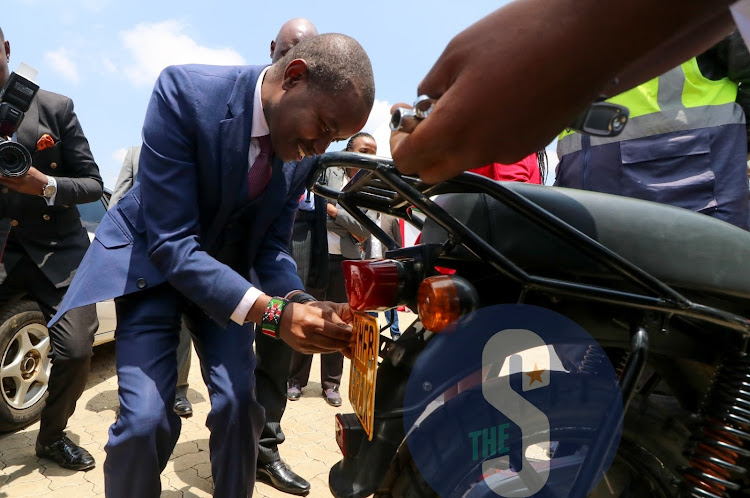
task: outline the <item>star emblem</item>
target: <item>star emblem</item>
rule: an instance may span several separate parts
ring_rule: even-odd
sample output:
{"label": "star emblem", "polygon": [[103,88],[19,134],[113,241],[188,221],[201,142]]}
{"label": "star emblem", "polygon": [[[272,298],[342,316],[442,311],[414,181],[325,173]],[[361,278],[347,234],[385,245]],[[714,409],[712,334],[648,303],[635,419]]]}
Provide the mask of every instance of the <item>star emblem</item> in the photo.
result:
{"label": "star emblem", "polygon": [[530,381],[529,386],[531,386],[534,382],[538,381],[539,383],[543,383],[542,376],[543,372],[545,372],[545,369],[539,369],[536,363],[535,362],[534,371],[531,372],[527,372],[526,375],[530,377]]}

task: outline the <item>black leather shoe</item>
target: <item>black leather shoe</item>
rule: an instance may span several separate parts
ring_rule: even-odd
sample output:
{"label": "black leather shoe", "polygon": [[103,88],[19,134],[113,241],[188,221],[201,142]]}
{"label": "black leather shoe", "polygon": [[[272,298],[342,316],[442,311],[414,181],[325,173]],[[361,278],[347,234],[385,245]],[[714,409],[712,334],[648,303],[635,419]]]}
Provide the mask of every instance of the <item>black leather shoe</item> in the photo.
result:
{"label": "black leather shoe", "polygon": [[95,467],[95,460],[88,451],[72,442],[69,438],[64,436],[48,445],[42,445],[37,441],[35,448],[37,457],[46,458],[52,460],[62,467],[67,469],[85,471]]}
{"label": "black leather shoe", "polygon": [[190,418],[193,414],[192,406],[189,400],[185,397],[176,397],[173,407],[174,412],[179,416],[185,418]]}
{"label": "black leather shoe", "polygon": [[310,483],[292,471],[286,463],[281,460],[277,460],[266,464],[259,464],[257,468],[256,480],[270,485],[280,491],[297,495],[306,495],[310,490]]}
{"label": "black leather shoe", "polygon": [[329,405],[334,407],[338,407],[342,405],[342,398],[339,392],[339,386],[334,386],[333,388],[327,389],[322,392],[323,397],[325,398]]}
{"label": "black leather shoe", "polygon": [[301,396],[301,389],[300,384],[296,383],[287,383],[287,389],[286,394],[288,400],[293,401],[299,400]]}

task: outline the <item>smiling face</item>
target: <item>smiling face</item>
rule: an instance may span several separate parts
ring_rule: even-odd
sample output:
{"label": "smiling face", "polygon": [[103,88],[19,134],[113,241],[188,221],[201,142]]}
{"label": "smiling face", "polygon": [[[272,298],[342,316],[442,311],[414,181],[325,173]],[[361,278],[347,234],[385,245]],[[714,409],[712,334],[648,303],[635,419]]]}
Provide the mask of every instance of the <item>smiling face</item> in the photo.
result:
{"label": "smiling face", "polygon": [[332,141],[343,140],[359,131],[365,124],[370,111],[355,85],[349,85],[335,96],[325,89],[314,88],[307,82],[307,67],[305,61],[297,59],[287,66],[280,89],[275,89],[273,80],[269,80],[269,92],[263,95],[263,105],[271,136],[274,153],[284,161],[298,161],[304,157],[324,153]]}

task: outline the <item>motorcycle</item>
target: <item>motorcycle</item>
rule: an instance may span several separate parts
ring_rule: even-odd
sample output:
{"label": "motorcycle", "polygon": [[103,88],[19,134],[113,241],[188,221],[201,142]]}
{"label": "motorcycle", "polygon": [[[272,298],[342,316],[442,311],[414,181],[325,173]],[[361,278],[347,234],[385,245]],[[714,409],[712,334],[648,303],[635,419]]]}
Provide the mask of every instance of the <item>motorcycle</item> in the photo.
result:
{"label": "motorcycle", "polygon": [[[309,180],[311,189],[347,210],[389,249],[385,259],[346,262],[344,267],[349,303],[356,312],[381,311],[403,305],[418,311],[419,319],[395,341],[380,333],[375,320],[357,312],[349,396],[355,412],[336,414],[336,438],[344,458],[329,471],[329,488],[335,497],[387,496],[618,496],[701,497],[748,496],[750,447],[750,233],[703,215],[669,206],[599,193],[518,183],[499,183],[469,172],[435,186],[398,173],[390,159],[338,151],[320,156]],[[537,332],[547,325],[585,331],[572,340],[541,340],[543,364],[529,369],[518,359],[530,343],[508,346],[527,328]],[[371,220],[364,210],[398,216],[421,230],[421,240],[414,246],[401,248]],[[314,182],[325,167],[354,167],[360,170],[340,192]],[[512,396],[493,404],[490,394],[500,388]],[[488,349],[503,328],[503,340]],[[521,317],[505,328],[508,315]],[[521,441],[514,450],[505,443]]]}

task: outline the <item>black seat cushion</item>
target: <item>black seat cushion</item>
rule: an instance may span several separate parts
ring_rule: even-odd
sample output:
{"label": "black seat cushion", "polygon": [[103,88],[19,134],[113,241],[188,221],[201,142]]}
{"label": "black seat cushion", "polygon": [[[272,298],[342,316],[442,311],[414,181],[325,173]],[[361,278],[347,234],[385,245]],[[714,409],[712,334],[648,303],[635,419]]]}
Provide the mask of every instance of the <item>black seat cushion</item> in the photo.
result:
{"label": "black seat cushion", "polygon": [[[506,186],[529,199],[655,277],[676,288],[705,292],[734,299],[750,299],[750,233],[722,221],[683,209],[656,203],[618,196],[571,189],[505,182]],[[519,266],[536,274],[569,274],[577,277],[588,276],[607,279],[612,277],[611,271],[597,264],[579,251],[488,195],[456,193],[437,196],[436,202]],[[442,243],[446,240],[446,232],[430,220],[426,220],[421,241]],[[466,256],[461,247],[451,255],[458,257]]]}

